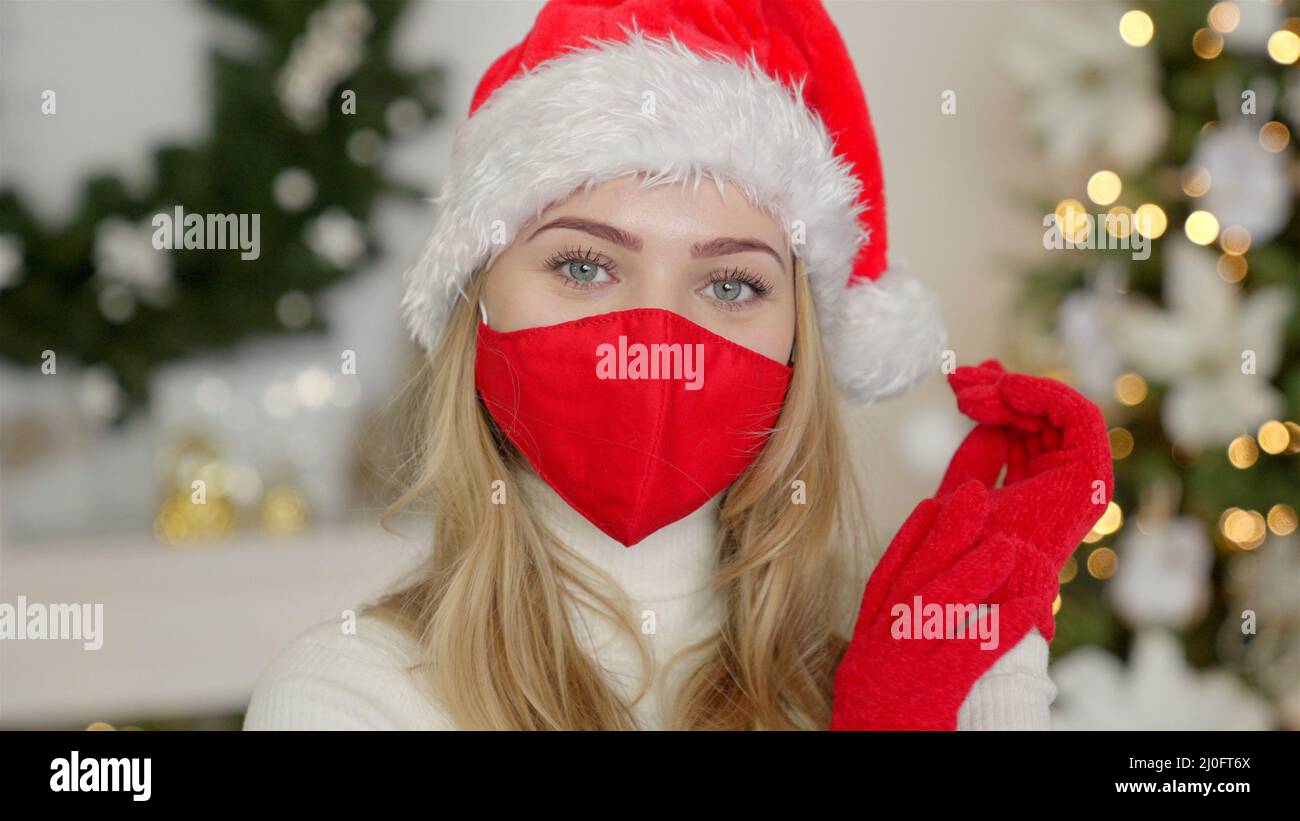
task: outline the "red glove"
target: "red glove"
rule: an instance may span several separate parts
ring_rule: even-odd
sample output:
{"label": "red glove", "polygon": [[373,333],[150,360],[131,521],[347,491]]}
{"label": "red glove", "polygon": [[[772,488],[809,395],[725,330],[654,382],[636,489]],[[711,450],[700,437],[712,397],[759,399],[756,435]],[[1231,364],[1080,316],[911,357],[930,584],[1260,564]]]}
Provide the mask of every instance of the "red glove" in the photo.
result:
{"label": "red glove", "polygon": [[[1094,404],[1060,382],[1007,372],[993,359],[975,368],[960,368],[948,378],[961,410],[979,423],[956,452],[935,497],[922,502],[902,527],[869,580],[852,641],[837,671],[831,729],[955,729],[958,710],[979,678],[1035,625],[1049,642],[1055,633],[1051,607],[1058,591],[1060,567],[1103,513],[1113,490],[1113,473],[1104,420]],[[964,634],[947,632],[939,637],[906,629],[927,620],[926,606],[970,611],[980,605],[997,605],[996,621],[986,609]],[[1005,465],[1007,472],[1001,488],[993,487]]]}
{"label": "red glove", "polygon": [[[973,478],[991,489],[990,529],[1009,538],[1019,549],[1017,572],[1010,578],[1013,593],[1032,593],[1041,599],[1035,623],[1048,642],[1055,636],[1051,606],[1059,590],[1059,570],[1106,510],[1114,492],[1113,464],[1105,421],[1099,407],[1073,389],[1056,380],[1006,372],[996,360],[987,360],[976,368],[960,368],[948,377],[961,411],[979,423],[955,453],[937,493],[941,496]],[[991,490],[1005,464],[1007,473],[1000,488]]]}

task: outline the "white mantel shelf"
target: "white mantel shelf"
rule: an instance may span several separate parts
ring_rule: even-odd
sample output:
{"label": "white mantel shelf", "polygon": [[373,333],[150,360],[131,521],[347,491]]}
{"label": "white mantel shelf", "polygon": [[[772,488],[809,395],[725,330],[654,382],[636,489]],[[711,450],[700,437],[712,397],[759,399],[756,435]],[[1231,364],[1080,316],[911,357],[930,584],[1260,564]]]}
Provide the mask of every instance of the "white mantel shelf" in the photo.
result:
{"label": "white mantel shelf", "polygon": [[0,640],[0,728],[78,727],[88,723],[241,713],[262,670],[302,630],[369,601],[428,554],[428,541],[407,527],[405,539],[369,523],[314,529],[283,539],[257,533],[242,533],[205,547],[174,548],[161,545],[148,535],[0,546],[0,600],[16,606],[20,594],[30,603],[103,603],[103,647],[89,652],[78,640]]}

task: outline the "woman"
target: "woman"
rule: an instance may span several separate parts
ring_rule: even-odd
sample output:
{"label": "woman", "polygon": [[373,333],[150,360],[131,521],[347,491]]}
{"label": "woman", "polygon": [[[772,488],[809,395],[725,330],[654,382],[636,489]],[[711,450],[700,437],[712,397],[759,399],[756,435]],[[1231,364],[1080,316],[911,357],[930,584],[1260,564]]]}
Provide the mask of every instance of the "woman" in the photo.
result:
{"label": "woman", "polygon": [[814,0],[688,3],[551,1],[527,38],[487,71],[457,141],[434,232],[409,280],[403,307],[414,336],[430,351],[423,476],[398,507],[428,494],[434,504],[434,549],[426,567],[350,625],[322,624],[302,636],[258,682],[245,728],[758,729],[1045,728],[1054,688],[1045,671],[1057,569],[1110,500],[1109,460],[1097,410],[1063,385],[1004,372],[993,362],[950,375],[961,409],[981,423],[957,454],[938,494],[915,509],[863,589],[866,529],[838,397],[864,405],[901,393],[944,366],[945,334],[930,292],[904,270],[887,270],[882,179],[867,109],[842,40]]}

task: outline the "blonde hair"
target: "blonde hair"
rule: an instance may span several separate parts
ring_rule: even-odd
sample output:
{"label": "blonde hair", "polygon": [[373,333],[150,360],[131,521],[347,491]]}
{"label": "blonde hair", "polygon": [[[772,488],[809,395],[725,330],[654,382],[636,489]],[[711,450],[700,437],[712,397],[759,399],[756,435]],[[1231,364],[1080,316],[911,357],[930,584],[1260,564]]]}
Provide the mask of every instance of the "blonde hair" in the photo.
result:
{"label": "blonde hair", "polygon": [[[407,631],[421,645],[425,659],[412,670],[453,723],[462,729],[637,729],[632,706],[617,695],[571,628],[568,610],[582,602],[634,638],[650,683],[653,658],[633,618],[629,600],[614,580],[567,548],[536,518],[511,474],[524,460],[496,427],[477,397],[473,372],[483,275],[478,275],[452,313],[437,350],[424,364],[419,476],[385,514],[385,520],[423,498],[433,504],[434,550],[412,579],[365,610]],[[725,615],[717,634],[686,649],[668,664],[694,662],[675,696],[669,721],[670,729],[824,729],[829,725],[835,672],[860,601],[870,536],[806,277],[796,276],[796,362],[779,422],[751,467],[726,490],[721,503],[716,588],[725,601]],[[510,505],[487,502],[492,487],[503,488]]]}

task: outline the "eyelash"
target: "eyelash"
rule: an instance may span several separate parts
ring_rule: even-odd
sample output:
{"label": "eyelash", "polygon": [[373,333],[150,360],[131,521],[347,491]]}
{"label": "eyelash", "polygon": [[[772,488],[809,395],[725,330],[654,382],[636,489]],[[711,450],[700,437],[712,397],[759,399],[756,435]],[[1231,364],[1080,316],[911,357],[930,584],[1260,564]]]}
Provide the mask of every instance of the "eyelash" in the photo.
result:
{"label": "eyelash", "polygon": [[612,259],[596,251],[591,247],[584,248],[575,246],[565,249],[547,258],[544,262],[546,269],[554,273],[564,285],[580,290],[588,290],[599,287],[605,283],[585,283],[578,281],[559,270],[560,266],[578,262],[598,265],[604,268],[613,279],[617,271],[617,266]]}
{"label": "eyelash", "polygon": [[754,299],[739,303],[730,301],[715,299],[724,310],[746,310],[747,303],[762,300],[771,292],[771,285],[760,276],[746,269],[731,267],[709,273],[708,282],[710,286],[720,282],[732,281],[742,283],[749,286],[753,291],[755,295]]}
{"label": "eyelash", "polygon": [[[566,286],[580,290],[589,290],[600,286],[599,284],[583,283],[558,270],[561,266],[576,262],[594,264],[603,267],[612,279],[617,274],[617,266],[613,260],[590,247],[572,246],[548,257],[544,262],[546,269],[554,273]],[[755,294],[755,299],[740,303],[714,299],[724,310],[744,310],[747,302],[764,299],[771,291],[771,285],[767,280],[745,268],[730,267],[710,272],[706,283],[710,286],[727,281],[739,282],[749,286]]]}

